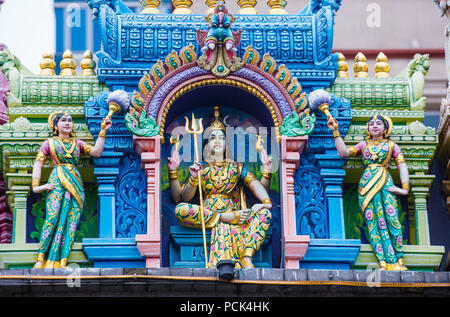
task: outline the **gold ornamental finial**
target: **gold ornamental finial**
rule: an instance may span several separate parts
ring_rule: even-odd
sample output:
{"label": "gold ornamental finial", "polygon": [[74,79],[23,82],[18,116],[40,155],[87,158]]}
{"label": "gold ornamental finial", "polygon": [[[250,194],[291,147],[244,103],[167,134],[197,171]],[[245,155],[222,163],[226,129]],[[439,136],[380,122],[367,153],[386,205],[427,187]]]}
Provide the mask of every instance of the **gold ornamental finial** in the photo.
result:
{"label": "gold ornamental finial", "polygon": [[158,8],[160,4],[160,0],[140,0],[140,5],[144,8],[141,12],[141,14],[159,14],[160,12]]}
{"label": "gold ornamental finial", "polygon": [[342,53],[338,53],[338,64],[337,62],[338,68],[338,72],[337,76],[340,77],[345,77],[345,78],[349,77],[348,70],[348,65],[346,61],[345,62],[345,57]]}
{"label": "gold ornamental finial", "polygon": [[226,131],[226,127],[224,123],[220,121],[220,113],[219,106],[214,106],[214,120],[210,125],[208,128],[210,130],[221,130],[225,132]]}
{"label": "gold ornamental finial", "polygon": [[366,62],[367,60],[364,54],[360,52],[356,55],[355,60],[354,68],[355,76],[356,77],[369,77],[368,70],[368,65]]}
{"label": "gold ornamental finial", "polygon": [[276,15],[283,15],[287,14],[287,11],[285,9],[287,2],[286,0],[268,0],[267,3],[270,8],[269,14]]}
{"label": "gold ornamental finial", "polygon": [[73,55],[71,51],[70,50],[66,50],[63,54],[63,58],[60,63],[61,70],[60,75],[61,76],[76,76],[75,67],[76,69],[76,64],[74,58],[73,60]]}
{"label": "gold ornamental finial", "polygon": [[82,60],[80,65],[82,69],[81,74],[81,76],[94,76],[96,75],[95,70],[96,64],[94,60],[93,59],[93,55],[91,51],[90,50],[86,50],[84,53],[83,60]]}
{"label": "gold ornamental finial", "polygon": [[190,9],[193,3],[193,1],[191,0],[172,0],[172,3],[175,8],[173,12],[173,14],[192,14],[192,10]]}
{"label": "gold ornamental finial", "polygon": [[255,0],[238,0],[237,5],[241,8],[238,13],[241,14],[253,15],[257,14],[255,7],[257,3],[257,1]]}
{"label": "gold ornamental finial", "polygon": [[[219,0],[205,0],[205,4],[209,7],[208,8],[205,15],[214,14],[214,10]],[[221,0],[224,4],[225,4],[225,0]]]}
{"label": "gold ornamental finial", "polygon": [[55,75],[55,70],[56,65],[52,54],[48,52],[47,52],[42,55],[43,58],[40,64],[41,72],[40,70],[40,75],[45,76],[50,76]]}
{"label": "gold ornamental finial", "polygon": [[376,71],[375,77],[390,77],[389,73],[390,67],[388,63],[388,59],[386,55],[382,52],[380,52],[376,59],[376,63],[374,67],[375,73]]}

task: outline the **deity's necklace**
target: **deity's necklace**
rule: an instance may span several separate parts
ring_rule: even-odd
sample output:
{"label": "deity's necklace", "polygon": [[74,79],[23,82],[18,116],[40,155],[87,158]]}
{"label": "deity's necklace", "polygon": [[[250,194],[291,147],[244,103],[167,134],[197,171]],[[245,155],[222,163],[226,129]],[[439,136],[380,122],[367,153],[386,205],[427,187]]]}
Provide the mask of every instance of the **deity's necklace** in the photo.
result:
{"label": "deity's necklace", "polygon": [[[74,142],[73,138],[65,139],[60,138],[59,136],[55,136],[55,137],[58,141],[62,142],[61,145],[62,148],[66,154],[63,156],[66,158],[71,158],[73,157],[72,154],[75,149],[76,143],[77,142]],[[71,146],[69,150],[67,150],[64,144],[65,143],[71,143]]]}
{"label": "deity's necklace", "polygon": [[[369,152],[371,155],[371,159],[374,160],[378,159],[379,157],[378,155],[382,149],[385,144],[386,144],[387,140],[376,140],[374,141],[370,140],[369,139],[367,148]],[[379,143],[383,141],[385,142],[382,144]],[[377,147],[379,144],[380,146],[377,149]]]}
{"label": "deity's necklace", "polygon": [[212,164],[210,163],[211,176],[211,180],[212,180],[214,185],[216,188],[220,188],[224,185],[224,181],[226,180],[228,176],[226,173],[226,167],[225,169],[219,168],[219,171],[216,170],[216,166],[215,165],[217,165],[221,167],[223,166],[223,162],[222,164]]}

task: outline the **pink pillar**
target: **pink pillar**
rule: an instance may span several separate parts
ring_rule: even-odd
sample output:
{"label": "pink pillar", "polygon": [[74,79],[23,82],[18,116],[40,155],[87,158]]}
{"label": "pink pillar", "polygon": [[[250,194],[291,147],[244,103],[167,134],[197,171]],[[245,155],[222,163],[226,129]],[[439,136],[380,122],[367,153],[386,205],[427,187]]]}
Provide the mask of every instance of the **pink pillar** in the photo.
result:
{"label": "pink pillar", "polygon": [[141,255],[146,258],[146,268],[155,268],[160,267],[161,245],[160,218],[160,136],[148,137],[141,137],[133,136],[133,144],[136,151],[141,157],[141,164],[145,172],[147,179],[147,234],[140,235],[136,235],[135,239],[137,244],[137,247]]}
{"label": "pink pillar", "polygon": [[285,268],[290,269],[299,269],[299,263],[304,257],[308,248],[310,237],[306,235],[297,235],[294,188],[294,176],[300,162],[300,155],[306,148],[308,140],[307,136],[292,137],[282,136],[281,145],[282,171],[282,220],[284,239],[284,254]]}

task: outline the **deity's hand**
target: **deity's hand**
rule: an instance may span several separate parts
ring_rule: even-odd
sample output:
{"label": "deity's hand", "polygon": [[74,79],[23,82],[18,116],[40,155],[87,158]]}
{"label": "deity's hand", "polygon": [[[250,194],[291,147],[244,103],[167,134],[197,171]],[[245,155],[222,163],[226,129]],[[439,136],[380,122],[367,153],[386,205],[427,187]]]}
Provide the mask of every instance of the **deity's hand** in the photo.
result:
{"label": "deity's hand", "polygon": [[111,128],[112,124],[112,123],[111,119],[107,118],[104,118],[101,123],[101,128],[105,130],[109,130]]}
{"label": "deity's hand", "polygon": [[172,171],[177,170],[180,164],[180,159],[178,151],[174,151],[171,157],[168,158],[168,164],[167,162],[168,168],[168,169]]}
{"label": "deity's hand", "polygon": [[392,187],[387,188],[388,191],[395,194],[400,195],[408,195],[408,190],[400,188],[396,186],[392,186]]}
{"label": "deity's hand", "polygon": [[55,187],[55,185],[50,183],[49,183],[33,188],[33,192],[36,193],[40,193],[44,191],[50,191],[54,189]]}
{"label": "deity's hand", "polygon": [[197,178],[198,178],[199,172],[201,173],[202,167],[202,166],[199,162],[195,162],[194,164],[189,167],[189,170],[192,177]]}
{"label": "deity's hand", "polygon": [[336,120],[332,117],[331,116],[328,120],[327,124],[328,128],[332,131],[338,130],[338,124]]}
{"label": "deity's hand", "polygon": [[273,208],[272,207],[272,204],[254,204],[251,209],[252,212],[255,213],[264,208],[269,209]]}
{"label": "deity's hand", "polygon": [[248,216],[251,210],[249,209],[242,209],[244,210],[240,210],[239,220],[238,225],[240,225],[244,223]]}
{"label": "deity's hand", "polygon": [[264,170],[267,171],[272,171],[273,166],[272,165],[272,156],[268,156],[266,151],[265,149],[261,149],[260,153],[261,155],[261,161],[263,165]]}

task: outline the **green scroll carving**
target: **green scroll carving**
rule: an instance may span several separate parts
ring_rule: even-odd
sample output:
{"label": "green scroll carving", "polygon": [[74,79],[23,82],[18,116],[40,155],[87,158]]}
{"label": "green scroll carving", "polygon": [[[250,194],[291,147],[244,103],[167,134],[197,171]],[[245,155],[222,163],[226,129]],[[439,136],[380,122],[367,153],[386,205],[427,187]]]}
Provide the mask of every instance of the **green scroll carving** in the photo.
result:
{"label": "green scroll carving", "polygon": [[307,135],[311,134],[315,126],[316,118],[314,113],[310,114],[309,108],[306,110],[299,114],[294,110],[291,115],[287,116],[284,120],[282,126],[280,127],[280,131],[282,135],[290,136],[291,137]]}

